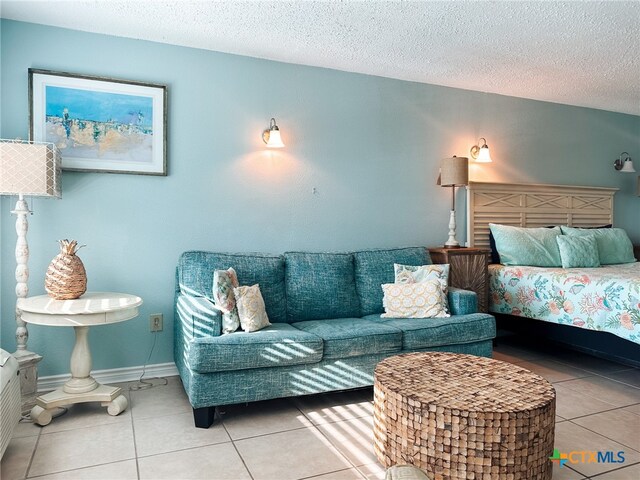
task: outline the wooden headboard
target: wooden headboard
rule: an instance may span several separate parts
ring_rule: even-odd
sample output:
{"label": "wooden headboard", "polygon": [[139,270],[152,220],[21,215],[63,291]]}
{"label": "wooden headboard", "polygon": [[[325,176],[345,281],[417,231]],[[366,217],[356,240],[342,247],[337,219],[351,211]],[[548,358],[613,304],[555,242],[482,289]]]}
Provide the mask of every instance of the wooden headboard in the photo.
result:
{"label": "wooden headboard", "polygon": [[613,197],[618,188],[531,184],[472,182],[467,186],[467,224],[468,246],[489,248],[489,222],[522,227],[541,227],[551,225],[566,225],[578,227],[596,226],[613,223]]}

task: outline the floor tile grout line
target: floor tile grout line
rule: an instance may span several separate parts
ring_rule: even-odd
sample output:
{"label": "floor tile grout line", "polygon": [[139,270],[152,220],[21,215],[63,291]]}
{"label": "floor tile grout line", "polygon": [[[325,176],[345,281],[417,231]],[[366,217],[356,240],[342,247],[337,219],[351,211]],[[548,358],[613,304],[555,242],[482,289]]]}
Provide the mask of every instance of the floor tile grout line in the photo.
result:
{"label": "floor tile grout line", "polygon": [[220,415],[219,415],[222,426],[230,440],[233,447],[241,461],[251,480],[254,480],[254,477],[247,464],[245,460],[231,436],[223,420]]}
{"label": "floor tile grout line", "polygon": [[70,472],[81,470],[108,465],[130,461],[135,459],[133,458],[127,458],[110,462],[100,463],[93,465],[83,466],[59,471],[40,474],[33,476],[27,476],[26,478],[27,480],[36,479],[46,476],[53,475],[57,475]]}
{"label": "floor tile grout line", "polygon": [[[636,404],[639,402],[632,401],[631,403],[623,405],[617,405],[613,404],[610,402],[594,396],[574,389],[568,386],[565,387],[567,388],[573,392],[596,400],[600,402],[605,403],[615,408],[609,409],[610,410],[611,410],[619,408],[625,408]],[[562,383],[560,382],[555,382],[558,383]]]}
{"label": "floor tile grout line", "polygon": [[25,474],[25,479],[30,477],[29,476],[29,475],[37,449],[38,448],[42,432],[42,427],[38,427],[39,431],[36,440],[33,450],[31,453],[30,457]]}
{"label": "floor tile grout line", "polygon": [[583,425],[573,422],[570,419],[569,421],[575,425],[585,429],[600,436],[601,436],[618,444],[628,448],[634,452],[639,453],[640,453],[640,450],[636,450],[635,448],[628,446],[630,445],[625,444],[618,440],[616,440],[607,436],[600,432],[598,432],[587,427]]}
{"label": "floor tile grout line", "polygon": [[[354,463],[335,446],[331,441],[315,423],[303,412],[297,404],[295,404],[296,407],[301,414],[311,422],[311,426],[320,433],[337,452],[339,455],[347,461],[349,465],[357,471],[361,477],[366,478]],[[352,419],[355,420],[357,419]]]}
{"label": "floor tile grout line", "polygon": [[635,465],[640,465],[640,462],[635,462],[628,465],[621,466],[612,470],[611,470],[593,475],[593,476],[589,477],[589,479],[598,479],[598,477],[601,477],[605,475],[631,467]]}
{"label": "floor tile grout line", "polygon": [[[295,480],[311,480],[316,479],[322,476],[337,473],[354,469],[354,467],[347,467],[349,468],[340,469],[329,472],[319,474],[310,476],[302,477],[301,477]],[[360,472],[356,469],[359,475],[363,478],[365,478]]]}
{"label": "floor tile grout line", "polygon": [[630,406],[636,405],[637,404],[634,404],[630,405],[620,406],[596,412],[578,416],[571,418],[562,417],[564,422],[565,421],[570,421],[585,418],[590,416],[597,415],[602,413],[606,413],[611,412],[616,410],[625,409]]}
{"label": "floor tile grout line", "polygon": [[137,479],[140,480],[140,470],[139,466],[137,446],[136,441],[135,428],[133,415],[134,401],[133,396],[133,391],[129,390],[130,394],[129,393],[129,398],[130,406],[129,404],[130,414],[130,418],[132,431],[135,460],[136,471]]}

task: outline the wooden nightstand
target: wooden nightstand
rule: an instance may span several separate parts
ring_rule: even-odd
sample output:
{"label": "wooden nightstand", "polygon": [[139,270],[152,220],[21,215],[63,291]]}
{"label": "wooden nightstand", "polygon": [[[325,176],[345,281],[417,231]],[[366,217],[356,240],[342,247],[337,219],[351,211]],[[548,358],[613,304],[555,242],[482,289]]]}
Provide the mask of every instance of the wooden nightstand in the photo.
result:
{"label": "wooden nightstand", "polygon": [[478,295],[478,311],[487,313],[488,309],[488,266],[491,252],[487,249],[475,248],[428,248],[433,264],[450,264],[449,283],[450,286],[473,291]]}

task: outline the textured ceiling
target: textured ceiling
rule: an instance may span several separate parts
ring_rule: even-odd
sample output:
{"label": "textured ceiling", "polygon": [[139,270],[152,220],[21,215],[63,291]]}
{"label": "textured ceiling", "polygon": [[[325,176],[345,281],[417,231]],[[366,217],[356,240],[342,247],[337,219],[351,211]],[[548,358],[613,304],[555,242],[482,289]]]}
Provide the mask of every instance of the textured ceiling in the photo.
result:
{"label": "textured ceiling", "polygon": [[0,0],[1,17],[80,30],[187,46],[299,64],[318,66],[341,70],[621,112],[640,115],[640,2],[558,2],[552,1],[520,2],[418,1],[411,2],[355,1],[224,2],[202,1],[101,0],[93,1],[20,1]]}

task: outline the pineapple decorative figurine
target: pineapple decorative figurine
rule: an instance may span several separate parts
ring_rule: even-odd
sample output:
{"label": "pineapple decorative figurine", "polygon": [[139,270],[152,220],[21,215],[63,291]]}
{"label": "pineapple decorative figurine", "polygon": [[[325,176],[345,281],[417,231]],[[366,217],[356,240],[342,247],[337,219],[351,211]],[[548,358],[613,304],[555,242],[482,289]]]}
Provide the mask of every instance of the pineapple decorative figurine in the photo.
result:
{"label": "pineapple decorative figurine", "polygon": [[45,277],[45,288],[49,296],[57,300],[63,300],[76,299],[86,292],[87,280],[86,272],[83,263],[76,253],[81,248],[75,240],[70,241],[66,239],[57,241],[60,245],[60,252],[51,262],[47,270]]}

